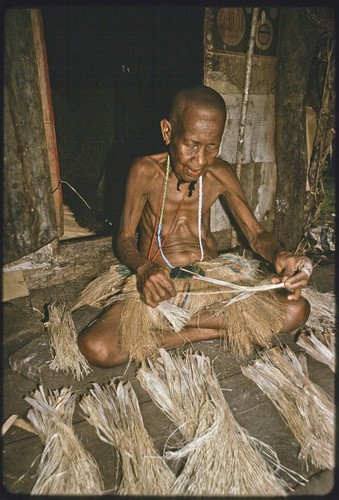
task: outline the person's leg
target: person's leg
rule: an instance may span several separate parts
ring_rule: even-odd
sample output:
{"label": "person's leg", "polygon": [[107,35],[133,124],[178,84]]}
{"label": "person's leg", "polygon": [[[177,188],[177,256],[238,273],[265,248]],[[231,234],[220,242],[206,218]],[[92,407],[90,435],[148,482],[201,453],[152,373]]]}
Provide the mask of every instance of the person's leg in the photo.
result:
{"label": "person's leg", "polygon": [[102,367],[109,367],[122,364],[128,361],[128,353],[122,350],[119,345],[119,336],[118,334],[121,311],[123,304],[122,302],[118,302],[105,311],[98,319],[84,330],[78,337],[78,345],[80,350],[90,364]]}
{"label": "person's leg", "polygon": [[[119,324],[123,302],[118,302],[112,306],[98,318],[98,320],[87,328],[78,338],[78,342],[80,350],[89,362],[94,365],[102,367],[110,367],[128,362],[128,352],[121,349],[119,342]],[[189,343],[225,337],[222,327],[222,320],[206,312],[204,312],[191,319],[181,333],[176,333],[170,330],[163,335],[163,340],[162,347],[166,349],[174,348]],[[291,301],[287,300],[287,293],[280,293],[279,298],[286,309],[286,316],[280,333],[285,333],[292,332],[299,328],[306,322],[309,315],[310,309],[309,303],[302,297],[296,301]]]}
{"label": "person's leg", "polygon": [[[128,362],[128,352],[121,349],[119,342],[119,325],[123,301],[113,305],[106,311],[92,324],[81,333],[78,338],[79,349],[86,358],[90,364],[102,367],[110,367]],[[169,349],[193,342],[223,337],[224,333],[221,329],[221,322],[209,314],[205,313],[190,321],[188,325],[179,334],[172,331],[169,331],[164,334],[162,347]]]}
{"label": "person's leg", "polygon": [[284,321],[280,333],[291,333],[303,326],[306,322],[309,316],[310,312],[310,305],[308,301],[302,296],[297,300],[288,300],[287,297],[290,293],[286,290],[280,290],[278,293],[278,297],[284,306],[286,313]]}

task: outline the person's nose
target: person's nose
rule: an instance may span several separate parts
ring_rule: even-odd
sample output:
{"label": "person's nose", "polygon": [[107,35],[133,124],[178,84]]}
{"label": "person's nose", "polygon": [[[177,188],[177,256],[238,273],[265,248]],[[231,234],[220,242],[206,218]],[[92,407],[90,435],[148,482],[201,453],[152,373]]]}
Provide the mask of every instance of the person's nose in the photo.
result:
{"label": "person's nose", "polygon": [[200,170],[201,169],[206,166],[206,157],[205,152],[203,148],[200,148],[196,153],[194,159],[194,163],[197,168],[198,166]]}

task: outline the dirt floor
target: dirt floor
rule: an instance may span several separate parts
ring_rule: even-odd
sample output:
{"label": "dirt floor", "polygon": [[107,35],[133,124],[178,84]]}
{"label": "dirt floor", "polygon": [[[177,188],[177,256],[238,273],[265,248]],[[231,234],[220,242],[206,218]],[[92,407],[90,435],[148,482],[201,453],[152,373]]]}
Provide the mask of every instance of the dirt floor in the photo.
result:
{"label": "dirt floor", "polygon": [[[94,382],[103,383],[116,376],[130,381],[137,395],[145,426],[157,449],[161,454],[170,435],[174,434],[172,445],[176,441],[174,424],[160,411],[141,388],[135,376],[137,365],[133,363],[106,370],[96,368],[80,382],[68,375],[50,370],[46,361],[51,357],[44,325],[47,304],[56,301],[72,303],[88,282],[106,270],[116,262],[112,254],[110,237],[96,238],[62,242],[59,254],[48,265],[44,263],[31,267],[23,265],[15,271],[21,275],[22,296],[10,299],[3,303],[3,406],[2,423],[14,414],[19,417],[2,438],[2,478],[5,491],[17,494],[29,494],[35,481],[43,444],[36,435],[18,426],[25,419],[30,405],[23,399],[41,384],[45,390],[71,386],[79,394],[84,393]],[[323,496],[334,492],[334,472],[329,470],[320,470],[298,459],[299,447],[292,433],[283,420],[275,407],[256,385],[242,374],[240,366],[250,360],[231,355],[223,349],[219,340],[196,343],[189,347],[195,351],[202,352],[211,359],[221,387],[236,420],[249,434],[273,447],[283,465],[309,478],[305,486],[298,485],[288,477],[283,476],[293,489],[288,495]],[[110,444],[102,442],[77,407],[73,420],[74,429],[86,448],[96,460],[104,480],[106,495],[114,495],[117,488],[118,455]],[[334,375],[327,366],[306,355],[310,379],[319,385],[330,397],[334,398]],[[314,271],[311,283],[323,292],[334,290],[334,263],[330,261],[317,266]],[[100,309],[86,308],[73,318],[79,331],[100,313]],[[290,346],[294,352],[301,352],[300,348],[291,337],[283,336],[279,342]]]}

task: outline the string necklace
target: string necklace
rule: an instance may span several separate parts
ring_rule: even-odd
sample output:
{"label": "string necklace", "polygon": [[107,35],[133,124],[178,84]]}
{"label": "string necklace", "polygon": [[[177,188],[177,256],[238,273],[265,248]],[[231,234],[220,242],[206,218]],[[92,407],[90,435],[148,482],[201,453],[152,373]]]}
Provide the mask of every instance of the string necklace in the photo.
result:
{"label": "string necklace", "polygon": [[[164,254],[162,245],[170,234],[174,222],[184,200],[184,196],[180,205],[171,227],[169,231],[164,239],[164,242],[161,241],[161,235],[163,218],[165,206],[166,197],[168,182],[170,171],[170,157],[168,154],[167,160],[166,173],[162,199],[161,206],[160,216],[158,221],[157,230],[157,237],[158,247],[160,252],[163,259],[169,267],[173,269],[176,266],[173,266]],[[200,251],[200,261],[202,261],[204,257],[204,253],[202,241],[202,234],[201,230],[202,220],[202,200],[203,196],[202,179],[202,175],[199,178],[199,189],[198,212],[198,236]],[[190,187],[190,194],[192,194],[192,190]],[[154,260],[154,256],[152,260]]]}

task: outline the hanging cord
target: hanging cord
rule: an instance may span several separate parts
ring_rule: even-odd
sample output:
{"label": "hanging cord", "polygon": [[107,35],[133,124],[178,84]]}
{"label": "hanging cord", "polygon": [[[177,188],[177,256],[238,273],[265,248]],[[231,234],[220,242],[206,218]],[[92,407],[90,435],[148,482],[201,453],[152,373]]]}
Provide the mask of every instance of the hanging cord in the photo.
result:
{"label": "hanging cord", "polygon": [[[183,203],[186,197],[186,192],[184,196],[182,199],[169,229],[161,244],[163,246],[168,238],[172,232],[176,221],[180,211],[183,205]],[[160,251],[160,247],[158,247],[158,249],[150,260],[153,262]],[[154,234],[158,233],[157,232],[158,223],[157,221],[155,228]],[[151,252],[151,247],[150,250]]]}
{"label": "hanging cord", "polygon": [[202,261],[204,257],[204,253],[202,241],[201,227],[202,223],[202,209],[203,191],[202,180],[202,176],[200,176],[199,179],[199,196],[198,217],[198,234],[200,250],[200,261]]}
{"label": "hanging cord", "polygon": [[[73,186],[66,181],[62,180],[59,180],[59,182],[55,189],[52,192],[52,194],[58,189],[61,183],[65,184],[77,194],[78,196],[88,208],[88,209],[92,211],[92,208],[87,202]],[[111,226],[112,226],[112,224],[107,218],[103,220],[103,221]]]}
{"label": "hanging cord", "polygon": [[[167,239],[173,231],[173,228],[186,196],[186,191],[181,201],[177,211],[174,217],[169,230],[162,242],[161,239],[161,232],[165,206],[168,182],[170,170],[170,158],[168,154],[166,169],[166,173],[163,190],[160,214],[158,217],[160,204],[158,206],[158,211],[156,224],[152,239],[151,245],[148,256],[149,258],[154,243],[155,235],[157,233],[158,250],[153,256],[151,260],[154,261],[159,252],[160,252],[163,259],[169,267],[173,269],[174,267],[166,257],[163,251],[163,246]],[[199,191],[198,214],[198,235],[200,250],[200,261],[203,261],[204,253],[202,241],[202,233],[201,229],[202,223],[202,202],[203,198],[202,177],[201,175],[199,178]]]}
{"label": "hanging cord", "polygon": [[169,153],[167,159],[167,164],[165,182],[162,200],[162,203],[160,216],[157,229],[157,237],[158,247],[160,251],[161,255],[163,259],[170,268],[174,268],[164,254],[162,249],[161,234],[162,226],[164,211],[168,183],[170,168],[170,158]]}

